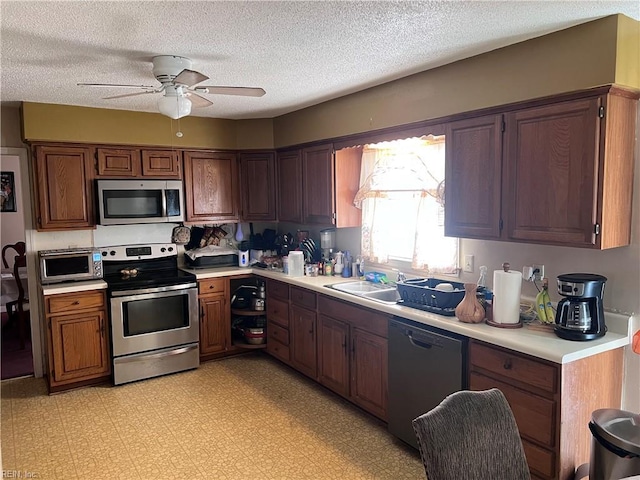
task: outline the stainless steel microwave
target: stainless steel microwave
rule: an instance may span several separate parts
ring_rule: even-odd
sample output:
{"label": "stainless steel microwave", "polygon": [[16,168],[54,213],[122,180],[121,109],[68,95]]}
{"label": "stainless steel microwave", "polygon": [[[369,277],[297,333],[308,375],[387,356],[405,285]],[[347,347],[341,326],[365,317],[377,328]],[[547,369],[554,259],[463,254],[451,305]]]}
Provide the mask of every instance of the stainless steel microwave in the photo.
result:
{"label": "stainless steel microwave", "polygon": [[43,284],[48,284],[61,282],[99,279],[103,277],[102,260],[102,256],[101,252],[89,247],[87,248],[78,248],[38,251],[41,282]]}
{"label": "stainless steel microwave", "polygon": [[98,224],[103,225],[113,225],[151,223],[184,222],[184,206],[182,182],[177,180],[144,180],[128,179],[126,180],[97,180],[98,208]]}

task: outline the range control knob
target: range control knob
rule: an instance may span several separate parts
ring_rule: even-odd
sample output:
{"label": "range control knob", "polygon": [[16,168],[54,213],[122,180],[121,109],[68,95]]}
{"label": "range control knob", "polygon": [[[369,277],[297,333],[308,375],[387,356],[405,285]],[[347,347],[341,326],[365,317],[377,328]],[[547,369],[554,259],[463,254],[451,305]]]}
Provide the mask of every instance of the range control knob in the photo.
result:
{"label": "range control knob", "polygon": [[113,250],[112,249],[109,253],[111,256],[115,256],[116,254],[117,253]]}
{"label": "range control knob", "polygon": [[107,251],[102,251],[102,256],[105,257],[109,254],[108,253]]}
{"label": "range control knob", "polygon": [[170,252],[172,252],[174,250],[173,247],[169,247],[168,250]]}
{"label": "range control knob", "polygon": [[167,250],[165,249],[167,248],[163,247],[159,250],[163,253]]}

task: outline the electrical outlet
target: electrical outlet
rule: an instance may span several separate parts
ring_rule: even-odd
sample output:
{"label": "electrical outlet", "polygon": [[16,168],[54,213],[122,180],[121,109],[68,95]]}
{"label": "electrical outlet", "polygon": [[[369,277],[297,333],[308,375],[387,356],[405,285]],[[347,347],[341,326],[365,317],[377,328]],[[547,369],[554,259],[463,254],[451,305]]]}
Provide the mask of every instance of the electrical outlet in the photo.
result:
{"label": "electrical outlet", "polygon": [[545,275],[545,269],[544,265],[534,264],[532,265],[533,273],[534,271],[532,281],[542,281]]}
{"label": "electrical outlet", "polygon": [[464,258],[464,264],[463,271],[469,273],[473,273],[474,271],[474,255],[465,255]]}

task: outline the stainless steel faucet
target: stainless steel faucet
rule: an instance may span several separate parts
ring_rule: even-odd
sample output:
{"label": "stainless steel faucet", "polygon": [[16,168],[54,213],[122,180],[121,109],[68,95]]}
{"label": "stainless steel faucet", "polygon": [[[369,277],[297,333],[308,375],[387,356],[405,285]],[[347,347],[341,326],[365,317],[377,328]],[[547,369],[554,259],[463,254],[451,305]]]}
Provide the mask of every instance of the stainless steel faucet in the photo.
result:
{"label": "stainless steel faucet", "polygon": [[397,274],[396,282],[404,282],[406,281],[406,277],[404,273],[400,271],[398,271]]}

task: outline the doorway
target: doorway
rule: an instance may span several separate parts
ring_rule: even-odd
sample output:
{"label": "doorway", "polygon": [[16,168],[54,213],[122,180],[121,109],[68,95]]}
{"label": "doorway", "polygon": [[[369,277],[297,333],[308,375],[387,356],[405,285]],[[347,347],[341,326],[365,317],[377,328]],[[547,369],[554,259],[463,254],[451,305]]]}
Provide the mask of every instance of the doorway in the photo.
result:
{"label": "doorway", "polygon": [[[27,253],[27,278],[23,282],[26,292],[36,292],[35,279],[35,255],[29,253],[32,249],[31,232],[31,206],[29,184],[29,175],[26,148],[0,148],[0,168],[2,175],[4,196],[11,197],[7,208],[0,209],[1,247],[19,242],[25,242]],[[24,349],[20,342],[17,314],[10,316],[6,308],[7,302],[17,299],[17,288],[12,274],[15,252],[9,249],[7,257],[8,268],[2,267],[2,296],[1,321],[2,327],[1,336],[0,372],[2,380],[37,374],[42,375],[41,368],[36,373],[34,366],[41,362],[40,334],[33,306],[34,300],[25,305],[26,323],[24,342]]]}

